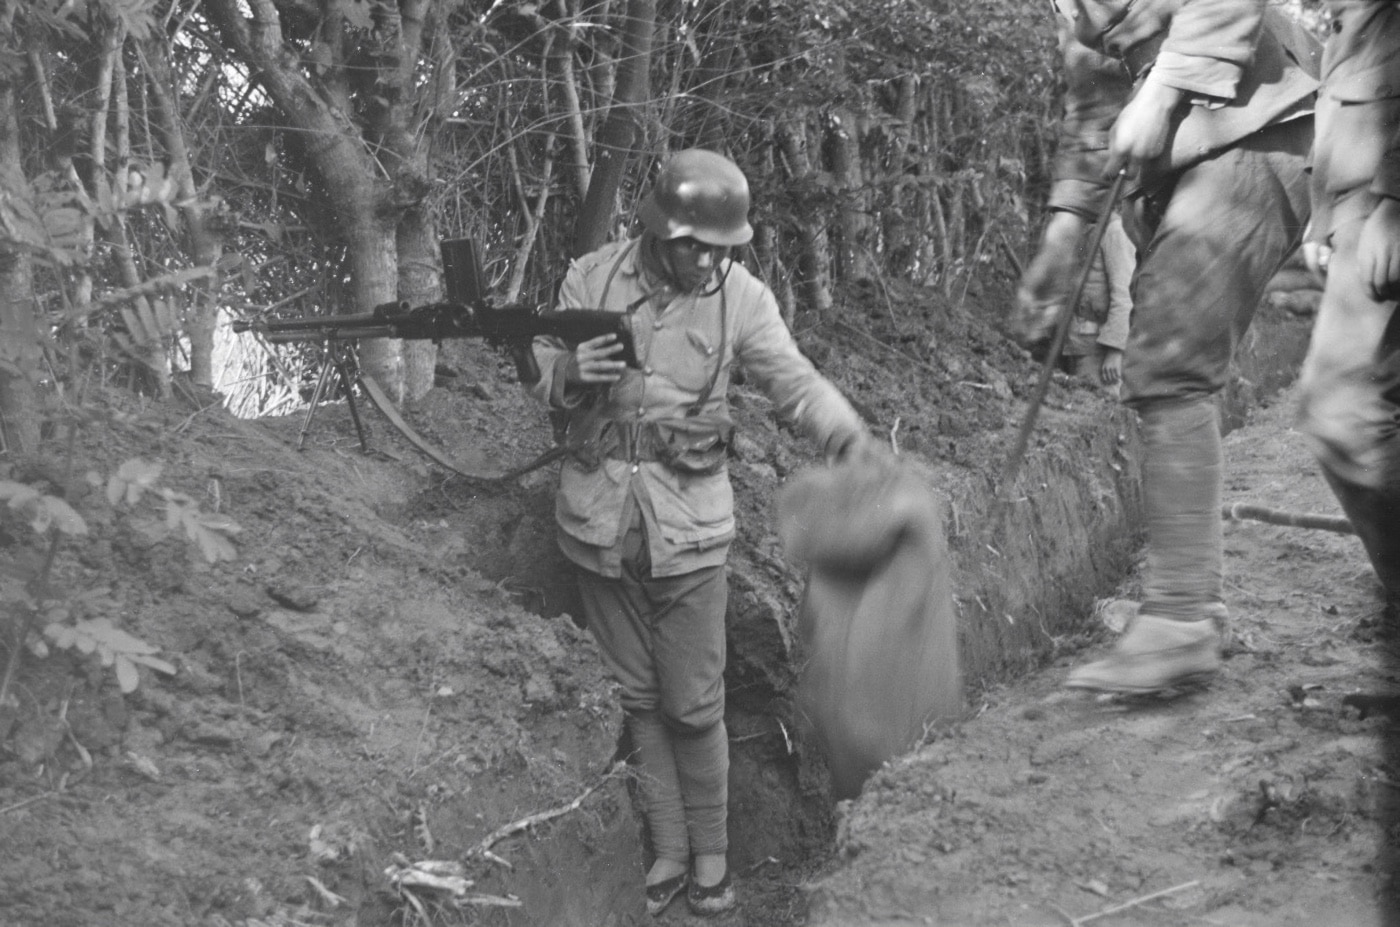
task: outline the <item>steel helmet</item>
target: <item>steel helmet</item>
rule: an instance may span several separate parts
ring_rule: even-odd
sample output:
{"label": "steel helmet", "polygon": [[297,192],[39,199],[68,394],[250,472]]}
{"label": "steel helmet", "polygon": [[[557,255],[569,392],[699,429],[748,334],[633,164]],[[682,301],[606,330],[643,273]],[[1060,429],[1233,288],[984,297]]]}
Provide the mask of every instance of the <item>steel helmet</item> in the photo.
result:
{"label": "steel helmet", "polygon": [[705,149],[688,149],[675,153],[662,167],[652,189],[639,206],[639,215],[646,229],[662,240],[690,237],[707,244],[718,246],[734,246],[751,241],[754,232],[747,219],[750,202],[748,183],[743,173],[734,162],[720,154]]}

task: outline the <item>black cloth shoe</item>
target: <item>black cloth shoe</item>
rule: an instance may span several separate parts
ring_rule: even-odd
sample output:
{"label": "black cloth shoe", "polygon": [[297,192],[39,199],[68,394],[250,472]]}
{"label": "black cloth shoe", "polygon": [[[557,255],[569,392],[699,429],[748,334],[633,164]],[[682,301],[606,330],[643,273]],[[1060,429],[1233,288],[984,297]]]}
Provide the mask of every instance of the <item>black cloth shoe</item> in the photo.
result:
{"label": "black cloth shoe", "polygon": [[687,899],[691,911],[698,915],[709,916],[731,910],[736,905],[736,897],[731,881],[730,875],[727,871],[725,875],[715,886],[702,886],[692,881],[687,892]]}
{"label": "black cloth shoe", "polygon": [[686,889],[688,882],[688,875],[685,871],[675,876],[646,887],[646,907],[649,915],[656,917],[663,913],[677,895]]}

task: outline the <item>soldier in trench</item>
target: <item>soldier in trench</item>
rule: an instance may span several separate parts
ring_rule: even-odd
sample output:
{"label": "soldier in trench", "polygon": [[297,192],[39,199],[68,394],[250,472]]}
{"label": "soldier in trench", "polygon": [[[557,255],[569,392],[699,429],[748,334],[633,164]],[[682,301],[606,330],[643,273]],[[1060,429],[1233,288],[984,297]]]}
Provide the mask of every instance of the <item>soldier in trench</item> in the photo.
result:
{"label": "soldier in trench", "polygon": [[1400,601],[1400,333],[1395,310],[1400,291],[1400,5],[1376,0],[1331,0],[1331,31],[1325,47],[1312,171],[1314,214],[1303,252],[1311,268],[1325,275],[1325,286],[1300,378],[1299,430],[1309,437],[1321,469],[1364,545],[1390,601]]}
{"label": "soldier in trench", "polygon": [[771,290],[730,257],[730,250],[751,240],[749,185],[736,163],[715,152],[692,148],[669,157],[639,208],[641,236],[610,244],[573,262],[560,291],[558,308],[599,308],[628,314],[641,369],[628,368],[618,357],[620,346],[612,334],[584,342],[572,350],[557,340],[539,337],[533,347],[542,374],[533,395],[567,416],[569,455],[562,467],[555,506],[559,545],[578,569],[584,614],[607,668],[618,682],[654,860],[644,878],[647,909],[658,916],[681,892],[698,915],[720,913],[736,904],[726,860],[728,743],[724,719],[726,560],[735,532],[733,494],[725,463],[733,431],[727,396],[731,370],[736,363],[830,459],[877,454],[880,448],[850,404],[801,354],[784,322]]}
{"label": "soldier in trench", "polygon": [[[1053,307],[1063,302],[1084,230],[1107,208],[1114,177],[1127,171],[1125,225],[1138,250],[1131,325],[1124,358],[1121,400],[1137,412],[1141,426],[1144,517],[1148,536],[1142,608],[1107,657],[1072,670],[1066,686],[1118,692],[1154,692],[1215,675],[1228,616],[1223,598],[1222,451],[1217,403],[1232,357],[1270,278],[1299,244],[1311,210],[1305,162],[1312,140],[1318,42],[1267,0],[1051,0],[1074,36],[1066,45],[1068,108],[1084,117],[1064,123],[1043,239],[1021,282],[1013,328],[1024,343],[1040,342],[1053,324]],[[1092,60],[1082,48],[1122,61],[1126,81],[1075,80],[1073,70]]]}

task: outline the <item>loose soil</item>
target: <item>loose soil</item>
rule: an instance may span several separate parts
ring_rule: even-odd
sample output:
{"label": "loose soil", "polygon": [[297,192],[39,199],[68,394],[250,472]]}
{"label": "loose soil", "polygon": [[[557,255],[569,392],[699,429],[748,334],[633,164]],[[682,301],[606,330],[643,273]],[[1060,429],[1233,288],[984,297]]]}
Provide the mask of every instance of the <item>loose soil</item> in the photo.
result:
{"label": "loose soil", "polygon": [[[639,883],[646,859],[624,769],[615,766],[621,718],[588,634],[575,623],[570,578],[551,541],[549,467],[504,486],[469,480],[427,462],[364,405],[371,452],[363,453],[344,402],[319,408],[299,452],[302,417],[239,422],[220,410],[90,387],[70,448],[66,423],[57,426],[40,459],[0,473],[67,499],[90,531],[59,546],[45,622],[108,618],[175,666],[173,676],[145,670],[129,695],[98,657],[52,647],[45,658],[26,652],[0,723],[0,924],[16,927],[455,924],[614,925],[646,923]],[[875,776],[856,802],[835,807],[791,707],[791,617],[801,589],[801,572],[782,558],[770,505],[778,483],[815,457],[742,381],[732,394],[743,434],[732,465],[742,527],[731,565],[730,733],[734,746],[734,847],[730,855],[743,903],[718,925],[1063,923],[1161,889],[1196,883],[1093,924],[1380,924],[1384,806],[1397,777],[1382,752],[1386,702],[1343,703],[1346,696],[1387,692],[1382,606],[1354,537],[1247,523],[1230,526],[1227,552],[1237,640],[1221,680],[1206,691],[1144,704],[1064,693],[1057,686],[1067,666],[1101,648],[1109,633],[1077,613],[1034,654],[1013,661],[1024,678],[973,677],[968,720]],[[1037,368],[991,326],[1008,289],[974,284],[964,296],[883,287],[844,312],[846,323],[798,331],[804,348],[894,443],[976,483],[1000,465]],[[550,447],[548,418],[522,396],[502,358],[480,345],[455,344],[436,390],[404,414],[465,469],[505,469]],[[1336,511],[1277,402],[1230,436],[1230,497],[1294,510]],[[238,523],[237,558],[209,564],[149,495],[134,505],[108,505],[104,481],[132,458],[161,463],[159,483]],[[1057,378],[1046,405],[1058,424],[1031,452],[1081,454],[1080,430],[1118,427],[1112,405],[1089,386]],[[44,549],[26,526],[5,522],[0,548],[0,627],[7,650],[23,617],[15,592]],[[385,869],[424,860],[456,860],[473,884],[460,908],[396,894]],[[661,922],[695,922],[678,903]]]}
{"label": "loose soil", "polygon": [[[974,716],[948,735],[880,771],[842,817],[835,872],[814,886],[813,925],[1101,925],[1105,927],[1184,925],[1369,927],[1397,923],[1394,872],[1397,782],[1393,736],[1397,717],[1395,613],[1388,609],[1358,541],[1350,535],[1242,521],[1226,523],[1226,581],[1234,638],[1220,678],[1207,688],[1159,697],[1117,697],[1060,688],[1070,666],[1102,655],[1124,611],[1117,601],[1104,601],[1087,651],[1072,643],[1044,670],[980,693]],[[1282,512],[1340,514],[1299,435],[1288,428],[1293,404],[1286,392],[1226,438],[1227,502],[1250,502]],[[1138,591],[1132,577],[1119,592],[1128,600]]]}

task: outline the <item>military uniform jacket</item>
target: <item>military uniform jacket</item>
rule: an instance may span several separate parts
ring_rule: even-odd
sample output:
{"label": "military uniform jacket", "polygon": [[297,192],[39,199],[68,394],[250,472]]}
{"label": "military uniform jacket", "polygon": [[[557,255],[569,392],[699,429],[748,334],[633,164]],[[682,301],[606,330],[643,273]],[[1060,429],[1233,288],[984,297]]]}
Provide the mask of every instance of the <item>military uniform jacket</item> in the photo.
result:
{"label": "military uniform jacket", "polygon": [[[798,349],[770,289],[739,263],[725,260],[722,272],[702,293],[677,293],[648,274],[637,239],[608,245],[573,262],[561,288],[558,308],[595,308],[628,313],[642,370],[629,369],[609,390],[565,387],[570,348],[550,338],[537,338],[533,348],[543,375],[532,391],[553,408],[569,410],[572,428],[584,430],[583,439],[605,427],[660,425],[665,428],[729,422],[728,386],[736,362],[775,404],[778,417],[791,421],[830,455],[865,429],[849,402]],[[619,575],[618,546],[637,505],[645,524],[653,576],[672,576],[723,563],[735,531],[732,489],[722,455],[716,473],[683,473],[662,461],[614,451],[592,460],[569,457],[562,466],[555,508],[562,550],[573,562],[606,576]]]}
{"label": "military uniform jacket", "polygon": [[1340,223],[1367,215],[1374,206],[1374,196],[1400,198],[1400,6],[1389,0],[1355,0],[1332,3],[1334,31],[1326,43],[1322,67],[1322,86],[1316,112],[1317,121],[1312,170],[1314,213],[1310,237],[1323,242]]}
{"label": "military uniform jacket", "polygon": [[[1069,21],[1074,40],[1063,43],[1068,93],[1067,111],[1081,115],[1064,123],[1049,208],[1069,210],[1091,217],[1100,213],[1109,185],[1102,175],[1106,163],[1108,131],[1132,92],[1151,79],[1183,91],[1192,104],[1179,110],[1165,154],[1142,169],[1141,186],[1150,189],[1153,185],[1272,124],[1310,112],[1316,89],[1320,43],[1267,0],[1052,0],[1061,15]],[[1121,61],[1132,86],[1082,72],[1098,64],[1084,49]]]}

